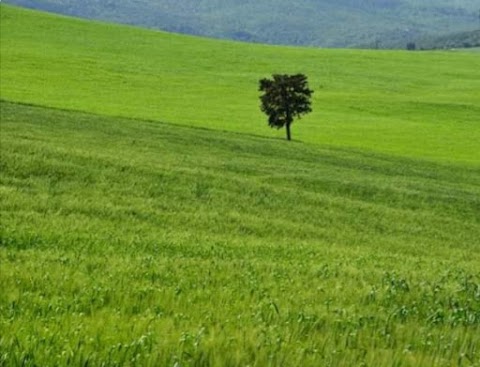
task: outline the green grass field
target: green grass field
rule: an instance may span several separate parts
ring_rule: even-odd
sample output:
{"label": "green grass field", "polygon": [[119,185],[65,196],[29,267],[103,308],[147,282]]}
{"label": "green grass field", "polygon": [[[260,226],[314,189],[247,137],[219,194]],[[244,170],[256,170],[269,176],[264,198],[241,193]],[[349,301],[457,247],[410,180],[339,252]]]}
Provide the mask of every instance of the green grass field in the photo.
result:
{"label": "green grass field", "polygon": [[[0,365],[14,366],[480,366],[480,166],[478,113],[480,109],[478,54],[457,52],[437,53],[379,52],[282,48],[213,41],[55,17],[1,5],[0,267]],[[307,72],[316,91],[313,114],[293,126],[294,142],[286,143],[281,132],[271,131],[258,110],[257,79],[275,72]]]}
{"label": "green grass field", "polygon": [[310,143],[359,149],[411,157],[474,164],[480,162],[478,118],[480,114],[480,59],[477,54],[442,52],[409,53],[401,51],[328,50],[278,47],[215,41],[111,25],[103,25],[53,16],[3,6],[1,13],[2,80],[0,92],[4,99],[115,116],[139,118],[267,136],[284,137],[284,131],[276,133],[267,128],[266,119],[259,110],[258,80],[273,73],[289,73],[302,72],[309,76],[315,95],[312,114],[293,127],[293,138]]}

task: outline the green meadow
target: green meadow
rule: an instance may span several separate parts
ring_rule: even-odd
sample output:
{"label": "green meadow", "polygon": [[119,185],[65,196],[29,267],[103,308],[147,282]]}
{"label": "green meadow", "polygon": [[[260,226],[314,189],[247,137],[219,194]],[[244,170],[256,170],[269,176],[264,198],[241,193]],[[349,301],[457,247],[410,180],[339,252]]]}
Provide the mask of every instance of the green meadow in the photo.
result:
{"label": "green meadow", "polygon": [[[478,53],[333,50],[279,47],[209,40],[67,18],[1,5],[0,150],[0,366],[480,366],[480,60]],[[259,110],[257,80],[276,72],[304,72],[315,92],[312,114],[293,124],[293,143],[284,141],[284,132],[271,130]]]}
{"label": "green meadow", "polygon": [[1,13],[2,80],[0,92],[3,99],[114,116],[145,119],[267,136],[284,137],[283,131],[276,134],[266,127],[266,120],[259,110],[258,80],[273,73],[306,73],[316,94],[313,102],[314,112],[293,128],[293,138],[309,143],[358,149],[417,158],[476,164],[480,162],[478,118],[480,114],[480,59],[476,53],[427,52],[332,50],[279,47],[211,40],[70,19],[3,6]]}

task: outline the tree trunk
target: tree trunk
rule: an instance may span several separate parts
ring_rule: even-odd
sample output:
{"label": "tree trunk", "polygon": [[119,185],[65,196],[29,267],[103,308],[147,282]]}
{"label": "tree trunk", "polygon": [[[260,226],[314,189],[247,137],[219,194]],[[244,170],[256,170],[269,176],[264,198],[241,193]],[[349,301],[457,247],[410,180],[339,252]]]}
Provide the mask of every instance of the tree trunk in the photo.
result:
{"label": "tree trunk", "polygon": [[291,139],[290,123],[287,123],[286,126],[287,140],[290,141]]}

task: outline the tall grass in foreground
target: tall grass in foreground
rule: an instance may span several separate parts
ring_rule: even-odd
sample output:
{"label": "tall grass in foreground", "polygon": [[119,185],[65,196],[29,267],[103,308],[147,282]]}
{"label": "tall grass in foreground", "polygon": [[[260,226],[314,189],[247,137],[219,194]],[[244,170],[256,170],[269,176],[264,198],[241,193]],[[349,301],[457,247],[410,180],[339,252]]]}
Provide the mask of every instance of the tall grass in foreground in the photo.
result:
{"label": "tall grass in foreground", "polygon": [[345,149],[335,149],[263,138],[128,119],[119,119],[1,102],[0,216],[0,366],[102,365],[183,366],[480,366],[480,169],[436,163]]}

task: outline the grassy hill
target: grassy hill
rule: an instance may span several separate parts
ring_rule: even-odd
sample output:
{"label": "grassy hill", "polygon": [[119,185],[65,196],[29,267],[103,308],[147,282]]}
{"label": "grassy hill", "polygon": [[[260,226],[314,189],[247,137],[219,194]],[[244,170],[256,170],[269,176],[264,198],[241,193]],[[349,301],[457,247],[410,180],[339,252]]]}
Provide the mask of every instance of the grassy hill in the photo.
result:
{"label": "grassy hill", "polygon": [[211,0],[207,1],[189,0],[176,1],[130,0],[103,1],[95,0],[78,1],[74,0],[7,0],[11,3],[66,14],[95,19],[112,21],[149,27],[177,32],[255,42],[280,44],[309,45],[329,47],[349,47],[363,45],[404,48],[407,43],[426,36],[432,37],[456,32],[471,31],[479,28],[479,5],[477,0],[457,0],[453,2],[445,0],[371,0],[367,1],[351,0],[302,0],[293,2],[284,0],[243,1],[237,0]]}
{"label": "grassy hill", "polygon": [[[430,53],[341,51],[267,47],[206,40],[62,18],[1,5],[0,264],[0,360],[2,365],[275,366],[361,365],[384,366],[477,366],[480,359],[480,161],[477,150],[479,98],[475,52]],[[295,142],[289,144],[268,127],[258,111],[256,80],[274,71],[298,71],[311,74],[317,113],[293,126]]]}
{"label": "grassy hill", "polygon": [[315,91],[312,114],[293,126],[293,138],[301,141],[437,160],[476,163],[480,162],[478,118],[480,111],[480,61],[477,54],[442,53],[411,53],[392,51],[325,50],[268,46],[209,40],[111,25],[103,25],[11,8],[3,6],[1,15],[2,71],[1,95],[4,99],[115,116],[132,117],[282,138],[285,134],[267,128],[266,118],[259,112],[258,80],[273,73],[306,73],[309,77],[311,86]]}

